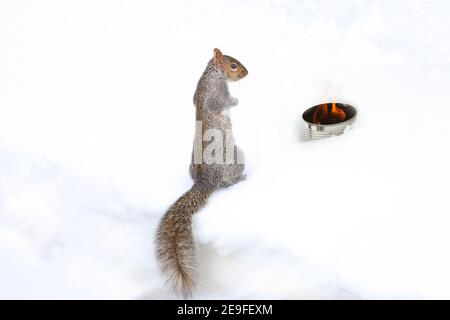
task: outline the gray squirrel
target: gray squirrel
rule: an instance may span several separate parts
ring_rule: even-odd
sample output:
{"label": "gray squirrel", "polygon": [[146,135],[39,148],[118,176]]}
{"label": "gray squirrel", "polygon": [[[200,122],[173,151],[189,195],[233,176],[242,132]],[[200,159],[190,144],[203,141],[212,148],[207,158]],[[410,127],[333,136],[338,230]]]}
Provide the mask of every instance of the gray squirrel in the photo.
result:
{"label": "gray squirrel", "polygon": [[[197,127],[190,170],[190,174],[194,181],[194,185],[171,206],[162,218],[156,231],[156,256],[162,271],[175,291],[182,294],[184,298],[190,298],[195,284],[195,244],[192,229],[192,216],[204,206],[209,196],[217,189],[231,186],[245,179],[243,154],[241,150],[235,146],[231,129],[232,127],[228,110],[238,104],[238,99],[230,96],[227,81],[237,81],[245,77],[248,73],[247,69],[237,60],[227,55],[223,55],[219,49],[214,49],[214,57],[209,62],[198,83],[194,96],[194,104],[196,108]],[[206,132],[215,132],[226,138],[225,154],[214,149],[213,162],[204,160],[200,151],[200,162],[196,153],[199,149],[204,150],[208,147],[205,140]]]}

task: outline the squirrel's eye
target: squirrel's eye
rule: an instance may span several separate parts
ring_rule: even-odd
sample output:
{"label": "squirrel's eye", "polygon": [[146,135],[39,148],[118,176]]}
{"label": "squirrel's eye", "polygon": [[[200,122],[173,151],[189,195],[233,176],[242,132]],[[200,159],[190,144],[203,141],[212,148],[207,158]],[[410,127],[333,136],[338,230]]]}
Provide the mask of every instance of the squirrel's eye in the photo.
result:
{"label": "squirrel's eye", "polygon": [[231,62],[230,67],[232,70],[236,70],[238,66],[237,65],[236,63],[232,63]]}

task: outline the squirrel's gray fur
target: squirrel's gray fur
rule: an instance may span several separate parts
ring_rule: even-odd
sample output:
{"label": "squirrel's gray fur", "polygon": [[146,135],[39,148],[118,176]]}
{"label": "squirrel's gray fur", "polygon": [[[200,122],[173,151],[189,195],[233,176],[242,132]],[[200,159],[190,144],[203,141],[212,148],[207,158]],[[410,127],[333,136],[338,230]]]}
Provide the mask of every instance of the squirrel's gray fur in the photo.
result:
{"label": "squirrel's gray fur", "polygon": [[231,132],[231,123],[228,113],[228,109],[238,104],[238,100],[230,96],[227,81],[236,81],[245,77],[248,73],[246,69],[238,60],[222,54],[219,49],[214,49],[214,58],[210,60],[198,83],[194,96],[194,104],[196,108],[196,120],[201,122],[202,131],[196,134],[194,143],[200,143],[204,150],[203,132],[210,129],[219,130],[224,138],[227,134],[229,141],[233,145],[235,158],[233,163],[228,162],[207,164],[203,162],[199,164],[194,163],[194,154],[190,168],[190,174],[194,181],[194,185],[173,204],[162,218],[158,227],[156,237],[156,256],[163,272],[174,289],[186,298],[191,297],[195,282],[195,244],[192,231],[192,217],[206,202],[211,193],[217,189],[230,186],[245,179],[243,156],[242,151],[234,146],[234,139]]}

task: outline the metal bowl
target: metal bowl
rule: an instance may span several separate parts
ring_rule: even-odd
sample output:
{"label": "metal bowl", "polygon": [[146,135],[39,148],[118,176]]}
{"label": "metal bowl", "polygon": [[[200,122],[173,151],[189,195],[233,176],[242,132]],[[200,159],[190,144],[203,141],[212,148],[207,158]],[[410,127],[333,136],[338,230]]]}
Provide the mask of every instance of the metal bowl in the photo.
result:
{"label": "metal bowl", "polygon": [[341,122],[334,123],[330,124],[319,124],[313,123],[313,116],[315,112],[319,107],[323,106],[323,104],[317,105],[308,109],[303,113],[302,117],[304,121],[305,139],[306,141],[319,139],[332,136],[336,136],[340,135],[353,126],[351,125],[355,122],[357,115],[357,109],[350,105],[340,103],[336,103],[336,106],[344,111],[346,115],[345,119]]}

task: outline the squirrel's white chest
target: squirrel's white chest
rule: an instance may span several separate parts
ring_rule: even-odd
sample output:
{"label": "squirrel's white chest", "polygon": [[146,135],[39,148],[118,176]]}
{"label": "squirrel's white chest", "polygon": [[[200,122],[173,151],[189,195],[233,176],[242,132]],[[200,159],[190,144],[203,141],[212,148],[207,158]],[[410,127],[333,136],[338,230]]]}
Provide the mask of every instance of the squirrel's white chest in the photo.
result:
{"label": "squirrel's white chest", "polygon": [[224,110],[220,112],[218,117],[217,118],[218,124],[223,128],[231,128],[231,123],[230,114],[229,110]]}

